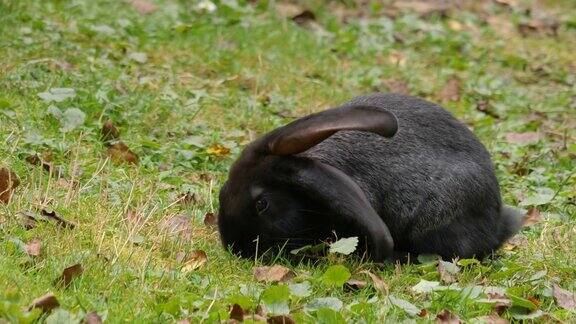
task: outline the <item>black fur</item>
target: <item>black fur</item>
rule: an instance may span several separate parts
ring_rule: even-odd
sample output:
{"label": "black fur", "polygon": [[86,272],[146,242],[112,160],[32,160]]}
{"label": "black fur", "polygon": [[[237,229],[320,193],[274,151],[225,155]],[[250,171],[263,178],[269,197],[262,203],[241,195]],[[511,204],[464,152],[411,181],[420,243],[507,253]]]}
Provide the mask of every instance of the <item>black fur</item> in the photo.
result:
{"label": "black fur", "polygon": [[[304,134],[295,138],[317,137],[309,142],[316,145],[296,155],[280,155],[274,152],[292,152],[294,148],[286,144],[289,149],[270,149],[271,145],[303,123],[298,121],[265,136],[249,146],[231,169],[229,179],[220,192],[220,209],[219,228],[223,244],[242,256],[252,257],[258,247],[259,253],[285,245],[288,250],[325,239],[335,232],[338,237],[358,236],[374,261],[383,261],[401,253],[438,254],[445,258],[460,257],[483,257],[492,252],[519,229],[521,215],[512,209],[503,206],[497,181],[489,154],[472,132],[439,106],[417,98],[396,94],[374,94],[356,98],[336,109],[339,122],[350,109],[361,114],[371,114],[356,107],[375,107],[396,117],[397,123],[388,117],[380,122],[385,131],[367,128],[368,131],[342,130],[332,135],[309,134],[311,125],[303,126]],[[306,123],[324,123],[333,114],[330,110]],[[341,129],[363,129],[349,120],[359,120],[356,115],[347,119]],[[360,121],[374,120],[372,116]]]}

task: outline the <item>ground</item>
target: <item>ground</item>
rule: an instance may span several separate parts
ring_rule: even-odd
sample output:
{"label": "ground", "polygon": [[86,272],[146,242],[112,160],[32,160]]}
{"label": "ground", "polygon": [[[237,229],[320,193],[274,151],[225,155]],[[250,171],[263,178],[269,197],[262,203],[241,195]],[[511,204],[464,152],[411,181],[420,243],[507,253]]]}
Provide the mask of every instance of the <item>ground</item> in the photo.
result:
{"label": "ground", "polygon": [[[227,321],[230,317],[257,320],[337,323],[344,321],[416,320],[420,322],[458,318],[467,322],[497,320],[575,321],[576,259],[575,155],[576,149],[576,4],[572,1],[536,1],[508,0],[464,2],[446,8],[438,2],[344,1],[293,3],[277,1],[188,1],[164,0],[32,1],[0,0],[0,168],[0,185],[5,189],[0,207],[0,322],[62,321],[77,322],[86,316],[111,322]],[[521,233],[488,260],[458,260],[441,264],[432,256],[420,257],[421,264],[379,266],[339,253],[300,263],[279,258],[273,262],[293,271],[293,278],[279,267],[254,277],[253,267],[266,265],[257,260],[240,260],[223,249],[210,217],[218,208],[218,192],[234,159],[250,140],[299,116],[331,107],[355,96],[377,91],[410,93],[440,103],[472,129],[491,152],[505,203],[529,210],[529,220]],[[28,308],[34,299],[53,292],[61,307]],[[359,282],[343,285],[351,277]]]}

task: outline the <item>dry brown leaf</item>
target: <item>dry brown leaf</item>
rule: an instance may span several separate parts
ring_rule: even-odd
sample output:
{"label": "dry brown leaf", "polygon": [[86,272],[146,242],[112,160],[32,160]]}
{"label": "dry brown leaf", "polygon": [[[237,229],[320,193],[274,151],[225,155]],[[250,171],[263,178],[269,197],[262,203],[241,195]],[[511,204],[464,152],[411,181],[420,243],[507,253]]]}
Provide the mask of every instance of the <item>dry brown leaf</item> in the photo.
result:
{"label": "dry brown leaf", "polygon": [[496,314],[491,314],[491,315],[474,318],[476,321],[473,322],[479,322],[485,324],[508,324],[509,322],[505,319]]}
{"label": "dry brown leaf", "polygon": [[210,146],[206,149],[206,153],[218,157],[222,157],[227,155],[230,153],[230,149],[220,144],[216,143]]}
{"label": "dry brown leaf", "polygon": [[106,143],[118,139],[120,135],[119,131],[112,122],[110,119],[103,124],[101,131],[101,136],[102,140]]}
{"label": "dry brown leaf", "polygon": [[188,241],[192,238],[192,228],[190,218],[184,215],[175,215],[177,216],[169,217],[165,218],[159,225],[161,229],[172,235],[182,239]]}
{"label": "dry brown leaf", "polygon": [[15,173],[6,168],[2,167],[4,168],[0,168],[0,202],[7,204],[9,203],[12,196],[13,190],[21,183]]}
{"label": "dry brown leaf", "polygon": [[443,102],[454,101],[458,101],[460,98],[461,84],[460,80],[456,78],[453,78],[449,80],[441,91],[439,95],[441,101]]}
{"label": "dry brown leaf", "polygon": [[491,106],[488,100],[481,100],[477,102],[476,109],[477,110],[483,113],[496,119],[500,119],[500,117],[496,110]]}
{"label": "dry brown leaf", "polygon": [[539,133],[535,132],[526,132],[522,133],[507,133],[505,136],[507,142],[513,144],[524,144],[535,143],[539,141]]}
{"label": "dry brown leaf", "polygon": [[289,18],[293,17],[297,15],[305,10],[304,8],[296,4],[284,1],[278,1],[280,2],[276,2],[275,8],[277,13],[282,17],[285,18]]}
{"label": "dry brown leaf", "polygon": [[198,194],[191,192],[185,192],[187,193],[180,194],[178,198],[178,202],[179,202],[182,204],[198,204],[201,200],[200,196]]}
{"label": "dry brown leaf", "polygon": [[373,285],[376,290],[384,294],[388,294],[389,288],[385,282],[377,275],[367,270],[364,270],[359,272],[368,275],[372,280]]}
{"label": "dry brown leaf", "polygon": [[576,294],[560,287],[556,284],[553,284],[553,295],[556,302],[560,307],[570,311],[576,309]]}
{"label": "dry brown leaf", "polygon": [[36,218],[32,213],[28,212],[18,212],[17,215],[18,220],[19,218],[20,223],[25,229],[29,230],[35,228],[37,224],[35,223],[37,222]]}
{"label": "dry brown leaf", "polygon": [[141,14],[148,14],[153,12],[157,10],[157,6],[153,3],[149,1],[145,0],[131,0],[129,2],[136,11]]}
{"label": "dry brown leaf", "polygon": [[348,291],[355,291],[360,290],[366,287],[367,286],[367,282],[365,281],[355,279],[351,279],[347,281],[344,286],[344,289]]}
{"label": "dry brown leaf", "polygon": [[207,212],[205,215],[204,220],[204,224],[207,226],[216,226],[217,224],[217,218],[218,218],[216,214],[211,212]]}
{"label": "dry brown leaf", "polygon": [[126,163],[130,164],[137,165],[139,159],[137,155],[132,151],[129,148],[124,142],[120,141],[110,146],[107,150],[106,153],[114,162],[119,163]]}
{"label": "dry brown leaf", "polygon": [[449,324],[457,324],[461,323],[461,321],[459,317],[455,314],[451,313],[449,310],[445,309],[438,314],[437,313],[436,319],[436,323]]}
{"label": "dry brown leaf", "polygon": [[83,323],[86,324],[99,324],[103,323],[103,322],[100,316],[95,312],[90,312],[85,315]]}
{"label": "dry brown leaf", "polygon": [[35,238],[30,241],[30,242],[26,244],[26,253],[31,256],[39,256],[41,253],[41,243],[40,239],[36,238]]}
{"label": "dry brown leaf", "polygon": [[273,282],[286,282],[294,278],[295,276],[294,272],[287,268],[280,265],[274,265],[272,266],[262,266],[253,268],[253,276],[257,281],[270,283]]}
{"label": "dry brown leaf", "polygon": [[61,276],[57,279],[56,278],[55,284],[64,287],[68,287],[73,280],[74,279],[82,274],[84,270],[81,264],[76,264],[71,266],[64,269]]}
{"label": "dry brown leaf", "polygon": [[423,17],[433,14],[437,14],[443,17],[448,14],[449,6],[445,1],[437,0],[418,1],[416,0],[403,0],[401,1],[395,1],[393,5],[396,8],[402,11],[407,11],[418,14]]}
{"label": "dry brown leaf", "polygon": [[507,6],[512,7],[516,7],[518,4],[518,0],[494,0],[496,3]]}
{"label": "dry brown leaf", "polygon": [[55,308],[59,307],[60,305],[57,299],[53,293],[48,293],[44,295],[32,301],[32,302],[28,308],[29,311],[36,308],[40,309],[43,313],[47,313],[54,309]]}
{"label": "dry brown leaf", "polygon": [[534,34],[538,34],[548,36],[557,36],[560,23],[554,19],[548,18],[534,18],[529,21],[518,24],[518,29],[521,35],[525,37]]}
{"label": "dry brown leaf", "polygon": [[277,316],[272,316],[268,318],[267,323],[270,324],[294,324],[296,323],[290,316],[286,315],[279,315]]}
{"label": "dry brown leaf", "polygon": [[527,227],[538,223],[541,221],[541,217],[540,212],[537,207],[531,207],[523,218],[523,226]]}
{"label": "dry brown leaf", "polygon": [[230,309],[229,314],[231,320],[236,320],[240,322],[242,322],[244,319],[244,311],[240,305],[238,304],[233,304]]}
{"label": "dry brown leaf", "polygon": [[202,250],[196,250],[191,253],[189,260],[184,264],[184,265],[181,270],[181,272],[186,273],[188,273],[197,269],[203,266],[207,261],[207,257],[206,253]]}
{"label": "dry brown leaf", "polygon": [[513,250],[518,246],[526,244],[528,242],[527,237],[521,234],[517,234],[512,237],[503,245],[503,249],[508,251],[512,251]]}

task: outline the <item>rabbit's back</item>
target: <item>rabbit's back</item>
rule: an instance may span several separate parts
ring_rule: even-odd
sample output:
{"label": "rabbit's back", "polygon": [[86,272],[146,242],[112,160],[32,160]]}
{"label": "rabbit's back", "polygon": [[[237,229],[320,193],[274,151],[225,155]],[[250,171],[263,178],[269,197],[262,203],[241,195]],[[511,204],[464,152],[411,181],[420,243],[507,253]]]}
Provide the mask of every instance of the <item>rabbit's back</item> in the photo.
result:
{"label": "rabbit's back", "polygon": [[[393,113],[398,120],[399,130],[391,140],[371,133],[352,131],[341,131],[301,155],[315,158],[339,169],[354,179],[363,190],[374,207],[389,227],[398,248],[410,250],[426,250],[426,246],[417,246],[420,239],[437,240],[436,247],[446,241],[442,236],[447,235],[462,242],[462,251],[453,251],[462,255],[494,248],[507,233],[498,233],[498,227],[490,226],[497,223],[501,205],[499,188],[488,152],[470,130],[439,106],[417,98],[396,94],[374,94],[353,99],[344,105],[366,105],[380,107]],[[476,240],[485,241],[485,246],[480,246]],[[462,231],[454,231],[463,227]]]}

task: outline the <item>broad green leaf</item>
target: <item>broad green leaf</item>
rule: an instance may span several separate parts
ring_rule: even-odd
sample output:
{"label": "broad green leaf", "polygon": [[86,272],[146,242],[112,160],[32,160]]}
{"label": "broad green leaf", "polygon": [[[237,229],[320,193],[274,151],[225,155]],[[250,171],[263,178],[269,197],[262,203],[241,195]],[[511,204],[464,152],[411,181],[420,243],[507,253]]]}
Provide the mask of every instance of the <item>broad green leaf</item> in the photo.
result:
{"label": "broad green leaf", "polygon": [[85,120],[85,116],[84,112],[77,108],[68,108],[63,114],[61,120],[61,132],[68,132],[74,129],[83,124]]}
{"label": "broad green leaf", "polygon": [[270,287],[263,291],[261,298],[264,302],[268,303],[272,303],[285,301],[289,300],[290,294],[290,290],[288,286],[284,285],[276,285]]}
{"label": "broad green leaf", "polygon": [[412,290],[418,293],[427,293],[431,292],[440,286],[440,283],[436,281],[429,281],[422,279],[419,283],[412,287]]}
{"label": "broad green leaf", "polygon": [[403,299],[396,297],[393,295],[389,295],[388,297],[391,303],[395,306],[400,308],[410,315],[411,316],[417,316],[420,312],[421,310],[413,304]]}
{"label": "broad green leaf", "polygon": [[358,238],[356,237],[351,237],[349,238],[343,238],[331,244],[330,245],[329,252],[332,253],[338,253],[346,255],[348,255],[355,251],[358,244]]}
{"label": "broad green leaf", "polygon": [[554,198],[555,192],[552,188],[543,187],[541,188],[537,188],[535,193],[527,197],[520,202],[520,206],[537,206],[546,204],[550,202]]}
{"label": "broad green leaf", "polygon": [[349,271],[345,266],[341,265],[334,265],[329,267],[326,271],[322,276],[322,282],[329,286],[340,287],[351,277],[351,273]]}
{"label": "broad green leaf", "polygon": [[45,323],[48,324],[74,324],[81,323],[82,319],[81,317],[66,310],[61,308],[57,308],[46,318]]}
{"label": "broad green leaf", "polygon": [[61,102],[69,98],[71,98],[75,97],[76,93],[75,89],[69,88],[52,88],[45,92],[38,93],[38,96],[43,100],[47,102]]}
{"label": "broad green leaf", "polygon": [[316,311],[316,323],[335,324],[345,324],[346,322],[340,313],[330,308],[321,308]]}
{"label": "broad green leaf", "polygon": [[289,284],[289,288],[292,295],[299,297],[306,297],[310,295],[311,293],[310,287],[310,283],[307,281],[305,281],[301,283],[293,283]]}
{"label": "broad green leaf", "polygon": [[512,301],[513,306],[515,306],[523,308],[530,310],[535,310],[538,308],[537,307],[534,303],[527,299],[508,293],[507,294],[508,298]]}
{"label": "broad green leaf", "polygon": [[305,309],[309,311],[315,311],[323,308],[327,308],[331,309],[335,311],[339,311],[343,306],[343,302],[339,299],[335,297],[325,297],[321,298],[316,298],[309,303],[305,306]]}

